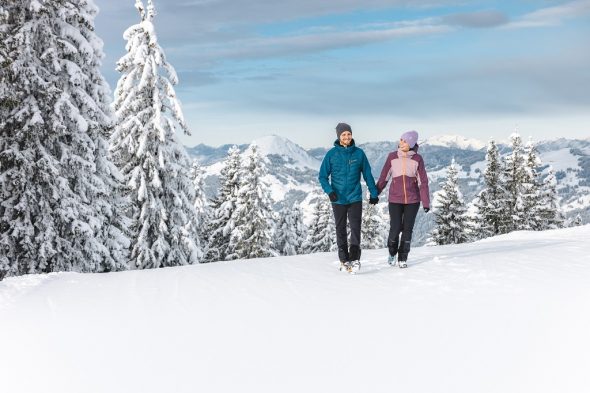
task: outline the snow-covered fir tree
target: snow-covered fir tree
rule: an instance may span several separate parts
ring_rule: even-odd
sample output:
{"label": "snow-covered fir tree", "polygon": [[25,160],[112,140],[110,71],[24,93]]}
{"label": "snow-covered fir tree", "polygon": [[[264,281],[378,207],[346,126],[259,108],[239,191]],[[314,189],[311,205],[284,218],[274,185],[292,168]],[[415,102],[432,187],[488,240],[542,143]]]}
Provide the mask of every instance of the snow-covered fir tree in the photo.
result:
{"label": "snow-covered fir tree", "polygon": [[484,174],[484,188],[479,194],[474,201],[475,211],[474,215],[475,219],[473,222],[477,230],[474,231],[475,239],[480,238],[478,239],[494,236],[500,233],[502,213],[501,215],[502,203],[501,204],[504,193],[501,175],[502,175],[502,169],[498,147],[493,139],[488,142],[486,157],[486,168]]}
{"label": "snow-covered fir tree", "polygon": [[367,203],[363,203],[363,207],[361,227],[361,249],[377,249],[386,247],[386,239],[383,235],[382,228],[386,227],[385,223],[378,205],[371,205]]}
{"label": "snow-covered fir tree", "polygon": [[472,201],[466,204],[466,211],[464,216],[466,225],[465,226],[465,232],[466,242],[471,242],[479,240],[483,238],[481,231],[482,231],[481,226],[482,220],[479,214],[479,210],[476,205],[479,201],[477,195]]}
{"label": "snow-covered fir tree", "polygon": [[37,1],[24,0],[4,2],[3,38],[4,59],[1,64],[0,91],[5,91],[7,83],[11,95],[2,98],[2,129],[0,159],[0,249],[4,250],[0,258],[10,261],[8,267],[0,275],[8,275],[69,270],[82,271],[112,271],[126,268],[126,249],[125,222],[118,209],[117,199],[118,175],[109,158],[106,140],[111,133],[112,121],[108,106],[110,92],[99,70],[102,55],[102,41],[94,33],[94,19],[98,10],[91,0]]}
{"label": "snow-covered fir tree", "polygon": [[173,87],[178,81],[175,71],[166,60],[163,50],[158,44],[153,22],[156,15],[153,2],[148,0],[146,9],[141,0],[136,0],[135,5],[141,17],[141,22],[128,28],[124,34],[127,53],[117,62],[117,69],[121,74],[115,93],[114,107],[117,115],[117,122],[111,146],[115,160],[124,177],[131,206],[129,213],[132,218],[134,232],[131,246],[130,267],[134,269],[155,268],[196,263],[203,257],[195,225],[194,190],[190,177],[190,162],[185,150],[175,137],[178,130],[190,135]]}
{"label": "snow-covered fir tree", "polygon": [[555,172],[552,167],[549,167],[548,174],[545,178],[541,187],[539,202],[539,206],[537,210],[539,218],[541,230],[562,228],[564,226],[565,218],[562,212],[557,191],[557,182]]}
{"label": "snow-covered fir tree", "polygon": [[[87,132],[90,138],[88,151],[93,150],[94,177],[89,178],[85,187],[89,202],[98,212],[98,217],[102,219],[96,237],[107,249],[91,251],[95,257],[88,261],[93,263],[84,271],[114,271],[128,268],[129,248],[130,240],[128,236],[130,223],[124,212],[127,202],[123,195],[123,177],[111,159],[109,142],[114,126],[113,114],[110,107],[111,99],[111,90],[100,72],[101,60],[104,56],[102,41],[95,35],[94,20],[99,11],[92,0],[76,0],[77,11],[61,9],[61,13],[69,25],[62,26],[62,34],[68,42],[80,44],[80,50],[64,49],[66,59],[71,60],[65,65],[70,79],[72,102],[80,111],[79,115],[87,121]],[[81,183],[79,172],[73,171],[69,177]],[[74,188],[82,189],[77,183]]]}
{"label": "snow-covered fir tree", "polygon": [[197,234],[201,244],[205,245],[208,242],[207,229],[210,217],[210,207],[204,189],[204,184],[205,172],[197,160],[193,160],[190,174],[194,191],[194,196],[193,205],[196,211],[195,222],[195,226],[197,230]]}
{"label": "snow-covered fir tree", "polygon": [[337,249],[336,238],[336,232],[332,209],[329,199],[320,187],[316,187],[313,192],[312,206],[313,210],[311,223],[308,228],[308,236],[304,248],[306,253],[311,253],[333,251]]}
{"label": "snow-covered fir tree", "polygon": [[543,230],[539,213],[541,199],[538,168],[540,167],[541,163],[537,150],[533,142],[530,138],[524,149],[525,158],[524,169],[525,176],[522,186],[522,195],[523,211],[522,220],[517,228],[521,230]]}
{"label": "snow-covered fir tree", "polygon": [[208,241],[206,252],[205,261],[209,262],[225,260],[228,253],[230,235],[233,228],[232,216],[236,207],[238,191],[240,186],[241,164],[241,159],[238,147],[234,145],[228,150],[228,154],[223,164],[220,175],[220,188],[218,193],[212,200],[210,205],[211,213],[207,229],[208,235]]}
{"label": "snow-covered fir tree", "polygon": [[240,172],[240,179],[235,208],[231,217],[232,225],[229,241],[227,259],[246,259],[263,257],[276,256],[277,252],[272,247],[273,230],[271,201],[266,186],[263,182],[263,178],[266,173],[265,164],[258,152],[257,144],[251,144],[246,158],[247,164]]}
{"label": "snow-covered fir tree", "polygon": [[431,241],[438,245],[463,243],[468,241],[468,227],[470,224],[466,215],[466,207],[461,193],[458,187],[458,171],[459,169],[453,158],[451,165],[448,168],[446,181],[441,186],[441,190],[435,193],[433,208],[436,225],[431,235]]}
{"label": "snow-covered fir tree", "polygon": [[525,213],[523,208],[525,208],[523,199],[524,191],[524,184],[527,180],[528,176],[525,167],[525,159],[524,150],[521,137],[516,131],[510,137],[512,151],[505,159],[503,171],[504,194],[501,199],[501,216],[500,233],[507,233],[522,228]]}
{"label": "snow-covered fir tree", "polygon": [[280,211],[275,233],[275,249],[282,255],[295,255],[304,253],[303,247],[307,236],[307,229],[303,221],[303,215],[299,204],[295,204],[294,206],[286,206]]}

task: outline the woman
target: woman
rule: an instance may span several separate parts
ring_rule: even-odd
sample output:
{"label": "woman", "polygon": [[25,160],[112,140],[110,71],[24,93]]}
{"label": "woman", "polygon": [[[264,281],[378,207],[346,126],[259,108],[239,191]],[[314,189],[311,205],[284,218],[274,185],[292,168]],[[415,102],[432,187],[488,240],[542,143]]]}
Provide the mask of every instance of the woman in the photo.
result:
{"label": "woman", "polygon": [[[388,198],[389,202],[390,226],[388,241],[389,256],[388,261],[391,266],[395,265],[397,255],[399,268],[407,268],[407,259],[410,249],[413,227],[421,202],[426,213],[430,206],[428,180],[423,159],[418,153],[418,133],[414,131],[409,131],[401,135],[398,150],[393,152],[389,153],[377,184],[379,194],[385,187],[389,179],[391,179]],[[401,242],[399,237],[401,231]]]}

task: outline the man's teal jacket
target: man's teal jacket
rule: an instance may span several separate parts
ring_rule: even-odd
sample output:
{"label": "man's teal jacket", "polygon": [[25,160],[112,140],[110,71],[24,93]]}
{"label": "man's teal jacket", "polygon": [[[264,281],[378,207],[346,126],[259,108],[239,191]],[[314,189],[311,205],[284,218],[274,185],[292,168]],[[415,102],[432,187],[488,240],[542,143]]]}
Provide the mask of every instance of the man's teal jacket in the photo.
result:
{"label": "man's teal jacket", "polygon": [[363,150],[355,146],[354,140],[351,141],[351,145],[347,147],[341,146],[338,140],[335,140],[333,148],[328,151],[324,158],[319,171],[319,180],[323,190],[327,195],[334,191],[338,198],[335,204],[349,204],[363,200],[360,180],[361,172],[367,185],[371,197],[376,198],[378,194],[374,179],[371,172],[371,168],[367,158]]}

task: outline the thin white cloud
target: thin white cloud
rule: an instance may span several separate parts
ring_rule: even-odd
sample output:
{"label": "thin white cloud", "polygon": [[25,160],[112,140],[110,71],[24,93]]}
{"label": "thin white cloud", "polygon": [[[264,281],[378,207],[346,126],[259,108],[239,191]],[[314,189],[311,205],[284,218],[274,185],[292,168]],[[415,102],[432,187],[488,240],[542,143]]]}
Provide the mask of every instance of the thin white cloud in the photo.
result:
{"label": "thin white cloud", "polygon": [[523,28],[538,27],[557,26],[562,24],[565,20],[590,14],[590,0],[580,0],[576,1],[570,2],[557,6],[549,7],[540,9],[524,15],[519,19],[505,25],[504,28]]}
{"label": "thin white cloud", "polygon": [[279,56],[334,49],[364,45],[407,37],[425,35],[440,34],[450,31],[452,27],[441,25],[424,25],[422,26],[412,26],[388,29],[336,32],[280,37],[259,38],[236,41],[232,43],[232,47],[206,52],[206,56],[218,59],[223,58],[251,58]]}

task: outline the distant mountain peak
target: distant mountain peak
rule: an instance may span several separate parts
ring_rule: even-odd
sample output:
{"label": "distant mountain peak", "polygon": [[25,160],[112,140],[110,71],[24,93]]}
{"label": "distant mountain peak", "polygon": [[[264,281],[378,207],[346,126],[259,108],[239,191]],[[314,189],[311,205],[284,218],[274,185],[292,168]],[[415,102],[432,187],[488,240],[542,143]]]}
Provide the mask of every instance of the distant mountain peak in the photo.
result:
{"label": "distant mountain peak", "polygon": [[421,144],[426,145],[437,146],[450,147],[454,147],[462,149],[475,150],[480,150],[486,147],[487,143],[476,139],[470,138],[465,137],[460,135],[438,135],[430,137]]}
{"label": "distant mountain peak", "polygon": [[258,147],[259,153],[264,156],[273,155],[278,155],[284,158],[291,159],[295,166],[304,167],[316,170],[320,164],[318,160],[310,155],[307,151],[297,144],[284,137],[275,135],[268,135],[256,139],[251,143],[255,143]]}

